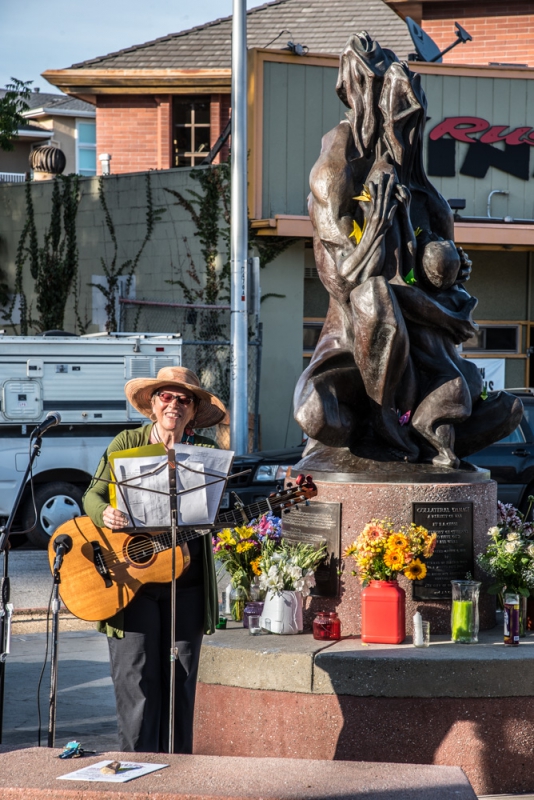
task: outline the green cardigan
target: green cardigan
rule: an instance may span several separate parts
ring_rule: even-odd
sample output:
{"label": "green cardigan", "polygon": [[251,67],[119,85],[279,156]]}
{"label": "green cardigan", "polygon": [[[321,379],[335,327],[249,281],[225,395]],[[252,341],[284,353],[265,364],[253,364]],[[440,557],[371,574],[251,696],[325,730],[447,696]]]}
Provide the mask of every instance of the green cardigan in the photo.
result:
{"label": "green cardigan", "polygon": [[[84,511],[98,527],[103,527],[103,512],[109,504],[109,484],[105,482],[111,479],[108,457],[113,452],[148,445],[153,425],[149,424],[135,429],[127,429],[118,434],[110,444],[102,457],[94,476],[83,498]],[[202,535],[204,579],[204,633],[212,634],[218,621],[218,594],[211,535]],[[98,624],[98,629],[109,636],[120,638],[124,636],[123,612],[119,612],[111,618]],[[210,439],[195,434],[194,446],[217,447]]]}

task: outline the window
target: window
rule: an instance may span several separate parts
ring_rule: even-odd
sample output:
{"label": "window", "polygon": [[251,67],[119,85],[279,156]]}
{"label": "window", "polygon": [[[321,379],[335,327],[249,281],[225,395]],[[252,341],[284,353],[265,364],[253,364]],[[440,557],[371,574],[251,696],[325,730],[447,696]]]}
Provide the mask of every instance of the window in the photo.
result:
{"label": "window", "polygon": [[307,357],[312,355],[317,345],[322,329],[324,323],[324,319],[305,318],[303,324],[303,344],[304,356]]}
{"label": "window", "polygon": [[77,120],[76,128],[77,144],[76,158],[77,166],[76,172],[83,176],[92,176],[96,175],[96,121],[85,121]]}
{"label": "window", "polygon": [[480,325],[479,329],[476,334],[463,344],[463,350],[468,352],[481,351],[490,352],[515,353],[519,352],[519,325],[508,326],[502,325]]}
{"label": "window", "polygon": [[176,96],[173,100],[173,166],[178,167],[198,165],[203,160],[210,150],[210,96]]}

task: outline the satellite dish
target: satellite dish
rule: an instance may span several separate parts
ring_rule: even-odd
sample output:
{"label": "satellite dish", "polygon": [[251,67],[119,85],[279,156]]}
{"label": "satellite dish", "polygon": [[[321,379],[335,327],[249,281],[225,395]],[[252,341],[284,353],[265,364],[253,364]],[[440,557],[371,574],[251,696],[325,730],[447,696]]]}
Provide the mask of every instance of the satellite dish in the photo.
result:
{"label": "satellite dish", "polygon": [[440,51],[437,45],[429,35],[410,17],[406,17],[406,23],[416,51],[417,56],[417,60],[425,62],[442,63],[442,56],[451,50],[460,43],[465,43],[473,38],[459,23],[455,22],[457,40],[442,51]]}

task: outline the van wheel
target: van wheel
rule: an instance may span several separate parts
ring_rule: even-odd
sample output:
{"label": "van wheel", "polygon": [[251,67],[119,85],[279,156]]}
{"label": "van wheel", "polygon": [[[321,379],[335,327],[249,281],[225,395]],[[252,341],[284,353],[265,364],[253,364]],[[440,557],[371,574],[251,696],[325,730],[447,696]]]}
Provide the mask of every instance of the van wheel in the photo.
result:
{"label": "van wheel", "polygon": [[[47,549],[51,537],[59,526],[73,518],[83,514],[82,507],[83,492],[78,486],[65,482],[53,482],[46,484],[38,485],[35,490],[35,501],[37,513],[37,526],[27,534],[29,542],[40,549]],[[22,522],[25,530],[32,526],[35,520],[33,505],[30,495],[26,503]]]}

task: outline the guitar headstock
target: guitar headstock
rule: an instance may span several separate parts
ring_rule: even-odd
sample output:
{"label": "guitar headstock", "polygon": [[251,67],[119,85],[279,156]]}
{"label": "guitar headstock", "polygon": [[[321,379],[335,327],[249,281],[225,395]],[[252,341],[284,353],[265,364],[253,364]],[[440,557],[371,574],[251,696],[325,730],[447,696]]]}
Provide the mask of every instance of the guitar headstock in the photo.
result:
{"label": "guitar headstock", "polygon": [[307,475],[299,474],[295,481],[296,485],[294,486],[289,482],[286,488],[275,494],[270,495],[269,502],[272,508],[288,509],[301,503],[306,502],[317,495],[317,488],[314,483],[311,475]]}

